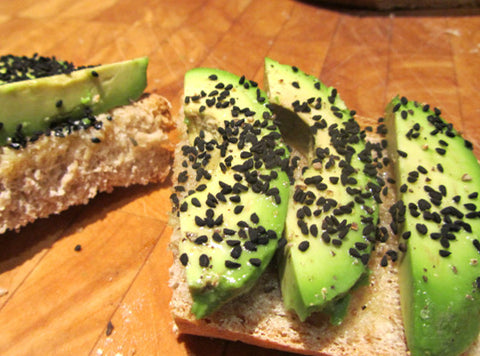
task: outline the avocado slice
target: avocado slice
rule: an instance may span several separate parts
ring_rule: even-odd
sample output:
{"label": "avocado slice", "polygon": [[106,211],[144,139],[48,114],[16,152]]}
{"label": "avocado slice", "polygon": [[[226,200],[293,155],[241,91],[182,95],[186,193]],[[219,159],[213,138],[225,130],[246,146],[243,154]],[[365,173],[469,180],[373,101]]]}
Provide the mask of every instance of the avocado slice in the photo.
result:
{"label": "avocado slice", "polygon": [[250,289],[270,262],[281,240],[287,208],[290,181],[288,174],[289,151],[282,141],[277,126],[273,120],[265,93],[259,89],[257,83],[221,70],[205,68],[197,68],[186,72],[184,87],[185,100],[184,109],[189,144],[182,147],[184,169],[176,178],[179,183],[172,198],[174,204],[173,208],[179,215],[182,238],[179,244],[179,260],[185,267],[186,279],[193,299],[192,312],[199,319],[212,313],[225,303]]}
{"label": "avocado slice", "polygon": [[[79,119],[87,115],[105,112],[114,107],[128,104],[133,100],[138,99],[146,87],[146,72],[149,58],[143,57],[131,60],[71,71],[69,74],[60,74],[39,78],[12,82],[0,85],[0,105],[2,109],[0,115],[0,145],[10,144],[15,148],[19,148],[18,142],[27,142],[23,139],[48,129],[54,124],[67,120]],[[27,78],[31,75],[27,73]]]}
{"label": "avocado slice", "polygon": [[[327,87],[316,78],[306,74],[297,68],[265,58],[265,82],[267,92],[272,105],[276,104],[295,113],[309,127],[312,143],[307,151],[306,164],[301,170],[291,191],[285,230],[287,243],[280,257],[280,273],[282,294],[286,308],[295,311],[302,322],[314,312],[323,311],[335,316],[344,313],[348,304],[347,294],[367,274],[367,266],[375,237],[378,215],[377,202],[380,189],[376,180],[377,168],[372,156],[372,147],[365,142],[365,133],[354,119],[354,113],[348,109],[334,88]],[[337,316],[333,322],[338,323],[343,319]]]}
{"label": "avocado slice", "polygon": [[389,154],[394,164],[399,197],[394,216],[406,250],[400,265],[400,293],[407,343],[412,355],[457,355],[466,349],[478,335],[480,327],[480,268],[477,263],[480,256],[480,216],[478,196],[480,185],[480,166],[472,151],[472,145],[442,119],[440,110],[402,97],[395,97],[386,108],[385,124],[388,130]]}

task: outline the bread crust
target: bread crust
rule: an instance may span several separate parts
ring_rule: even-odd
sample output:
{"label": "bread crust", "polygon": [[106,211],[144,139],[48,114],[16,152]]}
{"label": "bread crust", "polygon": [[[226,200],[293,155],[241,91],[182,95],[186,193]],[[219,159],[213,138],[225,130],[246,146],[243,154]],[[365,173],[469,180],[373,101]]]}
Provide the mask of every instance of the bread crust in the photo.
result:
{"label": "bread crust", "polygon": [[147,94],[132,104],[116,108],[107,113],[98,115],[96,119],[102,122],[102,127],[97,130],[93,127],[72,132],[64,137],[42,135],[36,142],[27,144],[25,148],[18,150],[0,146],[0,234],[8,230],[16,230],[34,220],[58,213],[74,205],[85,204],[99,192],[110,192],[115,187],[164,181],[171,169],[174,147],[168,135],[176,126],[170,112],[171,105],[166,99],[156,94]]}

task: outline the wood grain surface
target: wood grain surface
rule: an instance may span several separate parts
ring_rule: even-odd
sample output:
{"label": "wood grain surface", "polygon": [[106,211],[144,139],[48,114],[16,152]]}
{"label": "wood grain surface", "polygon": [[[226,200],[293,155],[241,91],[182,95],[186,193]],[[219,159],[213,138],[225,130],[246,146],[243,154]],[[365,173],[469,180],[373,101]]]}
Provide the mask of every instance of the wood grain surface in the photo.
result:
{"label": "wood grain surface", "polygon": [[[480,18],[477,9],[388,13],[354,12],[322,8],[315,3],[287,0],[194,1],[190,0],[80,0],[73,2],[62,0],[0,1],[0,53],[54,55],[79,65],[107,63],[145,55],[150,57],[148,91],[158,92],[171,101],[174,115],[180,110],[184,72],[196,66],[213,66],[241,74],[262,83],[264,57],[269,56],[279,61],[296,65],[305,71],[320,77],[326,84],[336,87],[348,106],[373,121],[383,115],[384,106],[396,93],[438,106],[447,118],[478,147],[480,143]],[[162,184],[117,189],[111,194],[101,194],[85,206],[74,207],[59,215],[33,223],[17,233],[9,232],[0,237],[0,355],[167,355],[287,355],[243,344],[190,336],[176,337],[168,308],[171,293],[167,284],[171,255],[167,248],[171,231],[168,225],[169,200],[171,181]],[[74,251],[81,244],[81,251]]]}

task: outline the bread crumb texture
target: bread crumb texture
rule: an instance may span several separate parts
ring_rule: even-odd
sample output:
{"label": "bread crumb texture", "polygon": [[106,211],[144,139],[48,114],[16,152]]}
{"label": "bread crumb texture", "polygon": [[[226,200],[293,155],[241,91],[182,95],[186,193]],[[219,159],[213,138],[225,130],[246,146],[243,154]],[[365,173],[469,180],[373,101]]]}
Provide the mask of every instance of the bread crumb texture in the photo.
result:
{"label": "bread crumb texture", "polygon": [[176,126],[170,112],[170,103],[161,96],[154,94],[146,94],[140,100],[129,105],[116,108],[107,113],[98,115],[96,119],[103,123],[100,129],[91,128],[72,132],[64,137],[42,135],[38,140],[19,150],[4,147],[0,147],[0,233],[19,228],[32,221],[64,210],[73,205],[85,204],[99,192],[111,192],[114,187],[163,181],[170,172],[174,146],[169,139],[169,133]]}

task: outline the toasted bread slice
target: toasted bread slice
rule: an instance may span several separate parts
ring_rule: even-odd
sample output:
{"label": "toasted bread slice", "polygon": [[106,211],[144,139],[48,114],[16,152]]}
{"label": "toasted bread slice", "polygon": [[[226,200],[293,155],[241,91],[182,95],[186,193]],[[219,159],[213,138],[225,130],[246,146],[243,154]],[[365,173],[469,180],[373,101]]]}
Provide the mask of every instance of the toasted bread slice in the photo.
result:
{"label": "toasted bread slice", "polygon": [[[336,356],[341,355],[408,355],[402,320],[398,282],[398,262],[390,263],[385,267],[381,267],[380,262],[388,249],[398,249],[398,239],[392,232],[389,226],[391,219],[388,209],[396,200],[394,187],[389,187],[387,196],[382,196],[384,203],[380,208],[380,223],[389,230],[390,238],[376,247],[369,262],[370,274],[367,284],[353,291],[347,315],[341,325],[335,326],[330,323],[328,316],[316,313],[302,323],[294,312],[287,311],[283,306],[276,267],[274,262],[250,292],[230,302],[213,314],[198,321],[190,311],[192,301],[184,275],[184,270],[179,260],[177,246],[180,236],[177,217],[173,216],[171,223],[174,228],[170,246],[174,256],[174,263],[170,270],[170,283],[173,293],[170,305],[174,323],[174,329],[180,334],[190,334],[242,342],[268,348],[308,355]],[[464,355],[480,355],[480,343],[478,339]],[[386,167],[383,173],[385,178],[392,174],[390,167]],[[370,132],[369,141],[378,141],[381,139]],[[175,162],[174,171],[180,172],[179,162]]]}
{"label": "toasted bread slice", "polygon": [[49,136],[43,135],[36,141],[19,150],[4,146],[0,148],[0,233],[17,229],[37,219],[61,212],[71,206],[86,203],[99,192],[110,192],[115,187],[164,181],[171,169],[174,146],[168,135],[176,127],[170,112],[170,103],[164,98],[155,94],[147,94],[134,103],[113,109],[108,113],[98,115],[97,120],[103,123],[98,128],[92,127],[71,132],[63,137],[56,136],[53,132]]}

